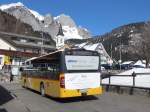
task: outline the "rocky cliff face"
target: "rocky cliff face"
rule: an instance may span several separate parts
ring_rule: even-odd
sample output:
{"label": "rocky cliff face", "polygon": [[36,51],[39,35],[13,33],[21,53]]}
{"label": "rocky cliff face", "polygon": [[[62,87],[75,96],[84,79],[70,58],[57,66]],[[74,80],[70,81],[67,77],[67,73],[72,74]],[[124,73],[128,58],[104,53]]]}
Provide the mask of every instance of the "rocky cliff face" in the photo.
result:
{"label": "rocky cliff face", "polygon": [[88,39],[89,37],[93,37],[92,36],[88,30],[82,27],[78,27],[79,36],[80,34],[83,38],[84,39]]}
{"label": "rocky cliff face", "polygon": [[123,61],[130,60],[137,60],[139,57],[133,54],[132,52],[134,52],[131,47],[131,42],[132,44],[132,45],[137,41],[138,41],[140,35],[142,35],[143,31],[144,25],[148,23],[149,25],[150,23],[150,22],[140,22],[136,23],[132,23],[127,25],[121,26],[112,30],[112,31],[107,33],[103,35],[99,35],[94,37],[94,38],[85,39],[79,40],[81,39],[70,39],[65,42],[71,46],[74,46],[78,44],[86,43],[86,45],[89,45],[98,43],[102,43],[104,46],[104,47],[109,55],[110,57],[112,54],[112,58],[116,60],[117,62],[120,58],[120,51],[121,53],[121,57]]}
{"label": "rocky cliff face", "polygon": [[23,23],[19,20],[18,20],[13,16],[1,11],[0,12],[0,31],[7,32],[16,33],[25,35],[38,36],[40,35],[40,32],[33,31],[32,27],[30,25]]}
{"label": "rocky cliff face", "polygon": [[32,26],[33,30],[36,31],[41,31],[46,32],[51,35],[51,36],[55,41],[55,38],[58,33],[60,25],[61,24],[64,34],[65,41],[67,39],[75,38],[80,39],[86,38],[90,38],[92,36],[87,32],[89,31],[84,32],[86,31],[79,29],[71,17],[66,15],[62,14],[56,17],[54,17],[50,14],[49,14],[45,16],[40,15],[39,13],[28,8],[21,3],[19,1],[18,3],[14,3],[10,4],[2,5],[0,7],[1,10],[16,17],[19,20]]}
{"label": "rocky cliff face", "polygon": [[[24,23],[21,21],[17,19],[13,16],[5,12],[1,11],[0,12],[0,32],[16,33],[19,34],[23,35],[34,36],[38,38],[39,38],[43,37],[41,36],[41,32],[37,31],[34,31],[32,27],[33,26],[31,26],[28,24]],[[52,45],[55,45],[55,43],[51,37],[48,33],[43,33],[43,34],[45,38],[49,38],[51,41]]]}
{"label": "rocky cliff face", "polygon": [[72,18],[71,17],[64,14],[62,14],[60,15],[56,17],[55,16],[55,20],[61,24],[62,26],[75,27],[76,27],[76,25]]}
{"label": "rocky cliff face", "polygon": [[[112,57],[117,60],[119,60],[120,56],[120,51],[122,55],[122,60],[136,60],[138,57],[132,54],[133,51],[131,49],[131,43],[133,44],[138,40],[138,36],[142,34],[143,32],[144,25],[148,23],[147,22],[140,22],[136,23],[133,23],[119,27],[115,29],[110,32],[103,35],[98,36],[97,35],[95,39],[101,41],[103,44],[105,48],[109,55],[111,55],[112,52]],[[149,23],[150,23],[149,21],[148,24]]]}

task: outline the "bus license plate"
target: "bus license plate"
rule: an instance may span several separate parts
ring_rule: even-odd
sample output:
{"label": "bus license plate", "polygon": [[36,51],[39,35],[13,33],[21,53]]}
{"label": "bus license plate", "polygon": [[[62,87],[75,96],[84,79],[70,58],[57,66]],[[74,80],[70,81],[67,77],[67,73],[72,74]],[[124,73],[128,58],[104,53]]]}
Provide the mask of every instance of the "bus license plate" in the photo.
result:
{"label": "bus license plate", "polygon": [[80,92],[83,93],[87,93],[87,89],[80,89]]}

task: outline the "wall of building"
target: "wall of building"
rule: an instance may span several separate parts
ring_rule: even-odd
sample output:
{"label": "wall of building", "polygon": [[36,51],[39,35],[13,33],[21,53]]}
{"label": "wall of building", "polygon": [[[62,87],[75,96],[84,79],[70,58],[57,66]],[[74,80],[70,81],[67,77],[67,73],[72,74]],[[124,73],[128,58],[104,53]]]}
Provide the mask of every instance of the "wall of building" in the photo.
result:
{"label": "wall of building", "polygon": [[3,39],[0,38],[0,49],[11,50],[16,50],[16,48],[11,45],[3,40]]}
{"label": "wall of building", "polygon": [[4,64],[4,55],[0,55],[0,69],[2,69],[2,67]]}
{"label": "wall of building", "polygon": [[0,55],[0,68],[1,70],[4,64],[6,65],[10,65],[11,64],[10,60],[10,56],[2,55]]}

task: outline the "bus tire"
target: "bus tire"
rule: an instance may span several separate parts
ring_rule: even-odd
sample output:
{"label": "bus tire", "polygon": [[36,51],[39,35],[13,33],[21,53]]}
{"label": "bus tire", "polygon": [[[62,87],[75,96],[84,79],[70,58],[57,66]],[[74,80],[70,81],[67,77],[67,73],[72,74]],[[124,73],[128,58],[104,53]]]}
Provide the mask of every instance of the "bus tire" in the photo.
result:
{"label": "bus tire", "polygon": [[40,86],[40,92],[41,96],[43,96],[44,98],[45,94],[45,88],[43,83],[41,83]]}

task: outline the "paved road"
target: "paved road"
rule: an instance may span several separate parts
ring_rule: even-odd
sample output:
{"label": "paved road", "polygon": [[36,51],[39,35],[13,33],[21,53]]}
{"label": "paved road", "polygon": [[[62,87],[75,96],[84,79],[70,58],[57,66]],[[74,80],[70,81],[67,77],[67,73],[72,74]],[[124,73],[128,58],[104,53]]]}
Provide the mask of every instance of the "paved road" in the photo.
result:
{"label": "paved road", "polygon": [[[16,98],[12,100],[11,98],[7,100],[0,106],[1,110],[0,112],[46,112],[150,112],[150,97],[149,97],[145,95],[135,95],[131,96],[127,94],[120,94],[108,92],[103,94],[104,95],[94,97],[78,98],[73,98],[65,100],[61,100],[55,99],[48,97],[41,97],[38,93],[22,88],[17,84],[1,84],[1,87],[4,87],[7,90],[9,90],[12,96],[16,97]],[[4,106],[13,101],[14,101],[11,106]],[[2,95],[3,94],[0,94],[0,98]],[[2,89],[0,87],[0,89],[1,91]]]}

